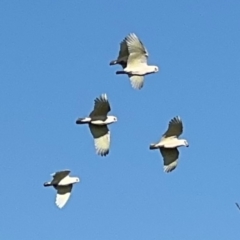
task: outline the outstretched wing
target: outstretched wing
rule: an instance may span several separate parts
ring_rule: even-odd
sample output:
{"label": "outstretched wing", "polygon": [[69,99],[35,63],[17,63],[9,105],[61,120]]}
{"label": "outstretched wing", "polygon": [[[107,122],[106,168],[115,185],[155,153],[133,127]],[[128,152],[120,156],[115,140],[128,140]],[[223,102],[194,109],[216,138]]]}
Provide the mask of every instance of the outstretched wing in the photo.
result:
{"label": "outstretched wing", "polygon": [[120,44],[120,48],[117,60],[112,61],[111,60],[110,65],[120,64],[124,69],[126,67],[129,54],[128,48],[126,43],[125,38]]}
{"label": "outstretched wing", "polygon": [[125,42],[126,41],[129,53],[130,54],[134,53],[138,53],[142,55],[145,55],[145,57],[148,57],[148,52],[144,45],[141,41],[136,35],[137,34],[131,33],[125,38]]}
{"label": "outstretched wing", "polygon": [[147,61],[148,55],[148,51],[138,37],[134,33],[130,33],[125,39],[128,48],[129,54],[127,65],[133,65],[141,63],[146,63]]}
{"label": "outstretched wing", "polygon": [[55,173],[51,174],[53,178],[52,182],[51,183],[51,184],[55,185],[53,184],[58,184],[62,179],[69,175],[71,171],[69,170],[62,170],[64,171],[59,171]]}
{"label": "outstretched wing", "polygon": [[164,171],[166,172],[170,172],[174,170],[177,166],[177,161],[179,156],[179,152],[177,148],[160,148],[160,151],[162,155],[164,163]]}
{"label": "outstretched wing", "polygon": [[96,152],[98,155],[105,156],[109,153],[110,145],[110,132],[108,129],[107,125],[103,125],[101,126],[97,125],[89,124],[89,127],[92,134],[94,138],[94,140]]}
{"label": "outstretched wing", "polygon": [[144,83],[144,76],[132,75],[133,76],[129,76],[131,84],[134,89],[141,89],[143,87]]}
{"label": "outstretched wing", "polygon": [[106,94],[102,94],[102,95],[94,100],[94,109],[90,114],[89,116],[91,117],[98,116],[107,116],[107,113],[111,110],[110,105],[108,101],[107,96]]}
{"label": "outstretched wing", "polygon": [[183,125],[181,120],[180,117],[174,117],[174,118],[170,120],[169,125],[167,131],[163,134],[163,138],[171,137],[175,136],[178,137],[182,134],[183,130]]}
{"label": "outstretched wing", "polygon": [[120,44],[120,49],[119,54],[117,60],[118,63],[124,68],[126,67],[129,54],[128,48],[126,43],[125,38]]}
{"label": "outstretched wing", "polygon": [[54,187],[57,189],[56,201],[55,202],[58,207],[61,208],[66,204],[70,197],[72,188],[73,185],[71,183],[70,185],[62,186],[58,186]]}

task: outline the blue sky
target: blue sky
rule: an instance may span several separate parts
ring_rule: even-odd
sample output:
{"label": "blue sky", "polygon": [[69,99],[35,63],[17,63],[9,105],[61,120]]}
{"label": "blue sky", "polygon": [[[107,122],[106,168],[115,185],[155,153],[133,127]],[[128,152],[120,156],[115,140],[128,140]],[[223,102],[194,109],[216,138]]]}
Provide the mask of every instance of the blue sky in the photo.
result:
{"label": "blue sky", "polygon": [[[192,0],[177,1],[138,0],[126,1],[71,0],[13,1],[2,0],[0,4],[0,80],[0,157],[1,161],[0,238],[10,240],[74,239],[91,240],[155,240],[162,239],[167,240],[240,239],[240,212],[233,203],[240,200],[240,158],[239,149],[240,115],[239,111],[240,65],[240,1]],[[139,91],[132,89],[127,77],[114,75],[119,66],[109,66],[109,62],[116,58],[121,40],[130,32],[137,33],[149,51],[149,63],[158,65],[161,69],[159,73],[147,76],[144,88]],[[118,122],[110,125],[112,141],[110,153],[105,159],[96,155],[91,135],[87,126],[77,126],[74,120],[91,112],[94,98],[106,92],[112,107],[111,114],[118,116]],[[149,151],[149,144],[158,140],[167,127],[168,121],[179,114],[184,122],[184,132],[182,136],[188,140],[190,148],[180,148],[180,158],[178,168],[170,174],[164,173],[162,159],[158,151]],[[61,211],[54,205],[55,189],[43,188],[43,183],[49,179],[52,172],[66,168],[72,170],[72,175],[81,177],[81,183],[75,185],[71,199]]]}

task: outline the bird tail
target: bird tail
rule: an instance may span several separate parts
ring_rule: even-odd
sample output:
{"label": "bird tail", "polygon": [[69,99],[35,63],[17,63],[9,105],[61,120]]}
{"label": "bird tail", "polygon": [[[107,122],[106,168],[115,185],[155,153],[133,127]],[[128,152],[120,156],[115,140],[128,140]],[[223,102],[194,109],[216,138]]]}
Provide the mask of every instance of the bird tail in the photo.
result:
{"label": "bird tail", "polygon": [[124,71],[116,71],[116,74],[129,74]]}
{"label": "bird tail", "polygon": [[151,150],[158,149],[158,146],[157,148],[156,144],[151,144],[149,148]]}
{"label": "bird tail", "polygon": [[114,61],[111,61],[109,65],[116,65],[118,63],[117,60],[112,60]]}
{"label": "bird tail", "polygon": [[44,187],[47,187],[52,186],[51,182],[45,182],[44,185]]}
{"label": "bird tail", "polygon": [[90,122],[91,120],[91,118],[87,117],[85,118],[79,118],[76,120],[76,124],[85,124]]}

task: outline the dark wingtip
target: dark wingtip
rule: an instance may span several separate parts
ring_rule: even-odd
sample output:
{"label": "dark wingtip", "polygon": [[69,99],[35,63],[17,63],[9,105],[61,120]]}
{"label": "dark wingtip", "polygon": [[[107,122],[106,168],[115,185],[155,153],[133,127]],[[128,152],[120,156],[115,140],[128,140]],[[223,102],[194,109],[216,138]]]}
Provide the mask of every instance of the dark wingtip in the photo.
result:
{"label": "dark wingtip", "polygon": [[99,155],[103,156],[101,157],[106,157],[109,153],[109,151],[107,151],[105,152]]}
{"label": "dark wingtip", "polygon": [[110,150],[105,150],[107,151],[103,151],[96,154],[100,155],[98,156],[105,157],[109,154]]}

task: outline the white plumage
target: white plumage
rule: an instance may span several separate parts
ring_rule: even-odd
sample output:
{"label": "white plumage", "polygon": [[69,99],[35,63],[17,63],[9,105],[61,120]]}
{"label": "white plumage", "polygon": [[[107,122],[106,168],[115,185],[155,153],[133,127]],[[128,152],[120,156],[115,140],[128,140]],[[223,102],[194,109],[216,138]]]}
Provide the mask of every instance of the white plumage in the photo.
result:
{"label": "white plumage", "polygon": [[71,194],[72,186],[73,185],[69,185],[65,186],[58,186],[56,187],[57,191],[57,193],[55,203],[59,208],[63,208],[69,199]]}
{"label": "white plumage", "polygon": [[[140,40],[134,33],[131,33],[122,41],[120,50],[119,55],[117,60],[111,62],[110,65],[118,64],[122,65],[123,69],[123,71],[117,71],[116,74],[126,74],[129,76],[131,83],[132,87],[136,89],[140,89],[143,87],[144,83],[144,76],[149,74],[158,72],[160,67],[156,66],[148,65],[148,62],[147,64],[149,54],[146,48]],[[126,49],[127,46],[127,51]]]}
{"label": "white plumage", "polygon": [[105,156],[109,153],[110,145],[110,132],[107,126],[108,125],[117,121],[117,118],[114,116],[107,116],[108,112],[111,110],[109,102],[106,94],[102,94],[102,95],[94,100],[94,102],[95,102],[93,111],[90,113],[89,117],[77,119],[76,123],[79,124],[86,124],[86,122],[89,126],[90,131],[94,139],[94,143],[96,151],[97,154],[101,156]]}
{"label": "white plumage", "polygon": [[51,182],[45,182],[44,185],[46,187],[53,186],[57,191],[56,199],[55,201],[56,205],[60,208],[64,207],[70,197],[73,185],[74,184],[81,181],[80,180],[78,177],[71,177],[69,176],[70,172],[70,170],[64,170],[51,174],[51,175],[53,178]]}
{"label": "white plumage", "polygon": [[98,126],[91,124],[90,123],[89,127],[92,134],[94,138],[94,143],[96,151],[97,154],[101,156],[105,156],[109,153],[110,145],[110,132],[107,127],[106,125],[100,126]]}
{"label": "white plumage", "polygon": [[183,125],[181,120],[180,117],[174,117],[174,118],[170,120],[169,125],[167,130],[163,135],[161,139],[158,143],[152,144],[150,145],[150,149],[159,149],[163,158],[164,162],[164,171],[166,172],[170,172],[176,168],[179,155],[178,147],[183,146],[189,147],[187,140],[183,139],[178,139],[178,137],[182,134],[183,130]]}
{"label": "white plumage", "polygon": [[103,155],[109,152],[110,144],[110,131],[108,131],[107,134],[103,135],[102,137],[96,138],[94,139],[96,151],[98,155]]}

